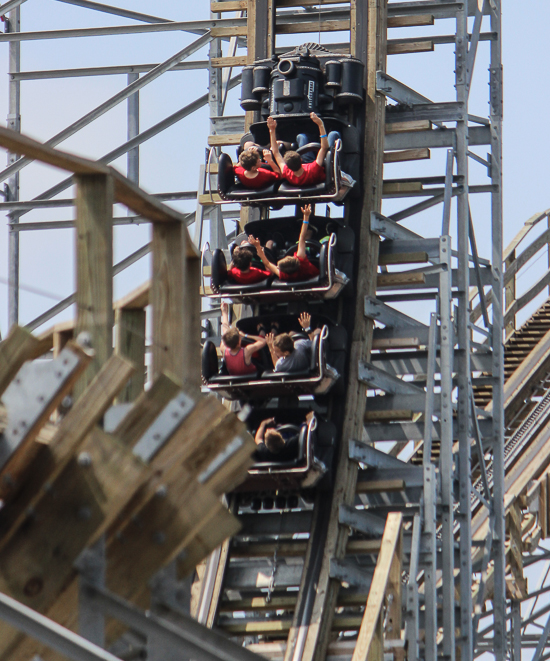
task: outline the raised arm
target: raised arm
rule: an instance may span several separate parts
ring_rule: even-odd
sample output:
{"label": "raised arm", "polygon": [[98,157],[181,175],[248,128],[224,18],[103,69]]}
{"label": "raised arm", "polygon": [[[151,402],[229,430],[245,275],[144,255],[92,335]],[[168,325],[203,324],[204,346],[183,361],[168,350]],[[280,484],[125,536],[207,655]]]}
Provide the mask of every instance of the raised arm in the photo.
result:
{"label": "raised arm", "polygon": [[326,130],[323,121],[316,113],[312,112],[310,115],[310,117],[314,123],[318,126],[320,134],[320,141],[321,147],[318,153],[316,158],[316,162],[319,166],[323,166],[325,157],[328,151],[329,147]]}
{"label": "raised arm", "polygon": [[[276,132],[277,122],[270,116],[267,120],[267,126],[269,131],[270,139],[270,148],[274,158],[281,171],[285,165],[284,160],[280,154],[276,138]],[[327,149],[328,147],[328,141],[327,143]]]}
{"label": "raised arm", "polygon": [[253,343],[245,346],[244,349],[245,358],[251,358],[255,353],[261,349],[266,346],[266,341],[264,337],[251,335],[241,333],[241,337],[254,340]]}
{"label": "raised arm", "polygon": [[275,337],[273,333],[269,333],[270,334],[267,334],[265,340],[266,338],[267,345],[270,352],[271,357],[273,364],[274,370],[276,365],[276,364],[279,359],[274,350],[274,346],[273,344]]}
{"label": "raised arm", "polygon": [[264,440],[265,430],[268,424],[271,424],[275,422],[275,418],[269,418],[271,419],[266,419],[261,422],[256,432],[254,439],[256,444],[261,444]]}
{"label": "raised arm", "polygon": [[255,247],[264,267],[274,275],[278,277],[280,276],[280,272],[276,265],[272,264],[267,258],[259,240],[254,237],[251,234],[248,238],[248,242]]}
{"label": "raised arm", "polygon": [[274,160],[272,154],[270,150],[265,149],[264,151],[263,149],[263,155],[266,162],[272,169],[273,172],[279,175],[283,174],[282,173],[281,170],[278,165]]}
{"label": "raised arm", "polygon": [[309,218],[311,214],[311,204],[302,207],[303,218],[298,244],[297,257],[302,258],[306,258],[306,235],[308,231],[309,227]]}

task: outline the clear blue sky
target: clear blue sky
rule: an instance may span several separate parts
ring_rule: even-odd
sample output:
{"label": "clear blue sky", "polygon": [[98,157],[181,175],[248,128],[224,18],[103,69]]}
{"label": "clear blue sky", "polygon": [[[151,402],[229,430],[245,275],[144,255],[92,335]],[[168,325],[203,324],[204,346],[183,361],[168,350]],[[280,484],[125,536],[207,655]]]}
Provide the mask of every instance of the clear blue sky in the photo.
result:
{"label": "clear blue sky", "polygon": [[[545,178],[549,137],[544,125],[548,96],[546,81],[547,28],[550,9],[546,0],[533,0],[521,4],[503,0],[504,121],[504,204],[505,242],[510,239],[529,216],[550,206]],[[195,35],[175,32],[161,34],[23,42],[22,47],[22,70],[28,70],[161,62],[195,39]],[[22,86],[22,127],[24,132],[44,141],[125,86],[126,76],[108,76],[24,82]],[[51,298],[22,290],[20,320],[24,324],[74,290],[74,233],[71,229],[21,233],[21,283],[47,291]],[[187,118],[141,148],[141,183],[145,189],[156,192],[197,189],[198,163],[203,159],[208,129],[206,109]],[[436,46],[436,53],[389,57],[388,72],[434,100],[452,100],[452,46]],[[207,71],[168,73],[141,91],[141,127],[142,131],[207,91]],[[134,22],[51,0],[28,0],[22,6],[22,27],[24,31],[125,24]],[[98,158],[126,140],[125,102],[59,146],[92,158]],[[176,20],[207,19],[209,2],[177,2],[165,0],[116,0],[119,6]],[[33,164],[21,172],[21,199],[30,199],[61,179],[59,171]],[[0,329],[4,335],[7,329],[7,227],[5,217],[0,219]],[[487,115],[487,44],[481,44],[476,72],[477,86],[472,97],[471,112]],[[147,226],[118,228],[115,235],[115,260],[119,260],[147,241]],[[443,173],[443,155],[434,151],[430,162],[388,166],[386,176],[393,177]],[[148,278],[148,260],[143,260],[115,280],[115,295],[119,297]],[[487,205],[474,201],[473,206],[482,251],[487,248]],[[72,218],[72,208],[33,212],[23,217],[21,222]],[[7,74],[0,86],[0,121],[7,116]],[[0,71],[7,72],[7,44],[0,44]],[[229,114],[240,114],[237,89],[231,96]],[[442,22],[435,26],[439,33],[453,33],[452,24]],[[472,165],[472,178],[484,180],[483,167]],[[385,212],[407,205],[403,201],[386,203]],[[174,204],[181,210],[194,210],[193,202]],[[441,211],[437,209],[428,221],[439,224]],[[206,59],[206,50],[193,54],[192,59]],[[114,163],[125,173],[125,157]],[[60,196],[68,198],[70,190]]]}

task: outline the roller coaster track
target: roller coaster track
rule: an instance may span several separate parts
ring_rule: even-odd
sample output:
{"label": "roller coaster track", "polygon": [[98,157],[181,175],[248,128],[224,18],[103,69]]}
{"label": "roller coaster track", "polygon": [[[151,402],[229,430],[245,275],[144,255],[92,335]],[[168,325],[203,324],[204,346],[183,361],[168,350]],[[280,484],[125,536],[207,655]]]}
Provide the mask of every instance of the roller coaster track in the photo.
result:
{"label": "roller coaster track", "polygon": [[[340,2],[337,6],[294,12],[292,30],[286,26],[288,8],[306,3],[257,1],[247,20],[248,64],[280,51],[278,34],[345,29],[333,22],[350,20],[351,43],[337,46],[363,60],[366,66],[365,140],[361,198],[346,203],[344,217],[355,234],[354,309],[346,302],[340,316],[349,338],[345,405],[333,399],[331,407],[339,436],[338,460],[332,491],[302,494],[296,507],[250,508],[250,499],[232,495],[230,505],[243,524],[241,532],[214,554],[203,568],[197,612],[198,621],[223,629],[259,655],[283,661],[380,658],[389,652],[397,659],[473,658],[478,619],[472,618],[473,599],[492,598],[492,634],[482,642],[500,659],[505,659],[506,637],[504,512],[503,357],[499,336],[502,332],[500,178],[500,19],[498,3],[481,9],[474,4],[429,2]],[[386,56],[429,50],[446,40],[455,44],[455,102],[435,103],[385,73]],[[480,27],[491,23],[490,73],[490,118],[468,116],[468,94],[479,40],[489,38]],[[481,506],[490,512],[491,541],[481,561],[472,534],[471,460],[480,458],[488,492],[476,498],[474,512]],[[395,179],[382,174],[382,164],[425,159],[437,148],[448,147],[443,175]],[[467,193],[489,193],[492,211],[490,259],[478,256],[475,223]],[[457,33],[449,37],[388,39],[388,28],[430,25],[444,18],[456,19]],[[492,167],[488,172],[490,183],[469,181],[467,163],[475,144],[490,145]],[[382,197],[391,205],[391,199],[412,198],[411,206],[382,216]],[[430,209],[442,205],[442,229],[426,234],[426,227],[434,227]],[[211,139],[211,145],[236,144],[220,136]],[[479,388],[489,385],[492,409]],[[467,15],[474,16],[472,34],[468,34]],[[450,202],[456,197],[456,225]],[[477,291],[478,307],[468,292]],[[251,217],[244,208],[241,223]]]}

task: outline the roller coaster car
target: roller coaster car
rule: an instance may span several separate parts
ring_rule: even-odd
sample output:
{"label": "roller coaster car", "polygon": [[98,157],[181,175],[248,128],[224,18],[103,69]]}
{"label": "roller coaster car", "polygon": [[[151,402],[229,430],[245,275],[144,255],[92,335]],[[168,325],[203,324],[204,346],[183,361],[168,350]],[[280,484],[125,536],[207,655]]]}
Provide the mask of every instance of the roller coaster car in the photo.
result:
{"label": "roller coaster car", "polygon": [[321,395],[327,393],[339,377],[338,372],[327,363],[326,357],[328,346],[329,327],[324,324],[320,334],[316,335],[312,343],[310,365],[307,370],[299,372],[275,372],[266,360],[263,365],[258,365],[258,376],[254,377],[250,375],[239,376],[229,375],[223,363],[220,372],[218,368],[218,358],[215,344],[210,339],[205,342],[202,353],[202,375],[204,385],[213,391],[219,392],[224,397],[231,400],[243,400],[264,399],[283,396],[309,394]]}
{"label": "roller coaster car", "polygon": [[[314,202],[340,202],[350,190],[349,186],[342,185],[342,176],[339,163],[339,155],[342,148],[342,140],[337,140],[333,148],[327,152],[324,163],[326,180],[313,186],[299,187],[293,185],[286,181],[267,186],[261,189],[248,189],[235,178],[233,162],[228,154],[221,153],[218,160],[217,190],[221,200],[216,200],[213,196],[212,169],[210,165],[212,148],[209,155],[206,171],[208,173],[211,204],[225,204],[238,202],[243,205],[270,203],[277,206],[297,203],[297,199]],[[316,149],[321,146],[315,143],[311,143],[296,151],[300,153]]]}
{"label": "roller coaster car", "polygon": [[[218,249],[211,254],[211,286],[213,293],[208,297],[215,299],[230,297],[236,301],[247,303],[252,302],[275,302],[281,300],[308,299],[335,299],[349,280],[347,276],[335,268],[335,249],[337,241],[336,234],[331,234],[328,243],[308,242],[308,247],[317,252],[318,258],[312,257],[310,261],[319,267],[319,276],[301,281],[284,281],[271,277],[254,284],[245,285],[232,282],[228,277],[226,258],[222,250]],[[205,244],[202,254],[202,273],[204,278],[205,267],[209,260],[209,245]],[[295,254],[296,246],[290,246],[282,256]]]}
{"label": "roller coaster car", "polygon": [[310,416],[309,422],[304,421],[305,409],[254,409],[246,424],[253,433],[262,420],[275,415],[278,422],[282,423],[276,428],[283,433],[287,430],[296,430],[298,437],[296,458],[286,462],[273,461],[256,463],[249,471],[247,480],[237,488],[237,492],[253,492],[275,490],[279,492],[313,487],[332,470],[333,457],[336,440],[336,429],[333,423],[325,421],[314,414]]}

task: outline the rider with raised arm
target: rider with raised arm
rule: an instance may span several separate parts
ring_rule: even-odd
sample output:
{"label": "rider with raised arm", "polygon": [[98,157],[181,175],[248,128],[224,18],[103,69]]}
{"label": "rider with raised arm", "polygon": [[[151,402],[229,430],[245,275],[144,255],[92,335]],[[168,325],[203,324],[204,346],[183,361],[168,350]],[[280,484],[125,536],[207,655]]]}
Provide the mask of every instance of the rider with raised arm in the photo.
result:
{"label": "rider with raised arm", "polygon": [[309,219],[312,211],[310,203],[302,208],[303,218],[297,249],[293,256],[288,256],[278,261],[276,266],[268,260],[262,247],[259,240],[250,235],[247,241],[255,247],[260,258],[266,270],[277,276],[280,280],[287,281],[298,281],[305,280],[319,276],[319,269],[311,263],[306,254],[306,236],[308,231]]}
{"label": "rider with raised arm", "polygon": [[254,150],[247,150],[242,152],[239,156],[239,165],[234,167],[234,171],[241,184],[250,189],[260,189],[279,181],[281,173],[278,165],[273,159],[271,152],[266,149],[262,151],[266,162],[271,167],[271,171],[263,167],[258,151]]}
{"label": "rider with raised arm", "polygon": [[300,154],[294,151],[287,151],[283,158],[280,154],[276,138],[276,131],[277,123],[274,118],[268,117],[267,121],[270,137],[270,147],[276,162],[281,170],[283,178],[293,185],[302,187],[307,186],[311,186],[325,181],[326,177],[324,162],[326,154],[330,147],[328,138],[323,120],[313,112],[310,115],[311,120],[318,126],[320,135],[320,148],[314,161],[310,163],[304,163]]}
{"label": "rider with raised arm", "polygon": [[[236,328],[229,325],[228,305],[224,300],[221,303],[222,327],[222,342],[220,347],[223,352],[225,364],[229,374],[235,376],[251,374],[257,373],[257,368],[252,362],[252,356],[266,345],[266,341],[264,337],[244,334]],[[246,346],[241,346],[241,339],[244,338],[254,340],[254,342]]]}

